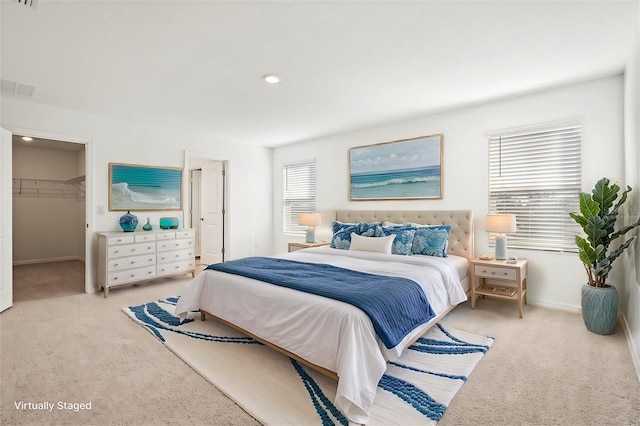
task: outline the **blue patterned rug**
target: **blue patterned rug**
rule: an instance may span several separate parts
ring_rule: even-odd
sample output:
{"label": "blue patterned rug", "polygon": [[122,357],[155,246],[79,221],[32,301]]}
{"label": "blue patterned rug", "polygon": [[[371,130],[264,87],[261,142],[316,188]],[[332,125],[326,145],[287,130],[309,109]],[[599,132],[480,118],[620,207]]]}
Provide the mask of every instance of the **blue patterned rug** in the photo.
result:
{"label": "blue patterned rug", "polygon": [[[212,319],[200,321],[198,312],[191,313],[183,324],[173,315],[177,296],[140,305],[123,308],[124,312],[154,335],[179,357],[263,424],[272,425],[286,424],[307,425],[347,425],[348,421],[332,403],[335,396],[336,382]],[[374,425],[397,425],[437,424],[457,392],[493,342],[492,338],[444,328],[438,323],[428,331],[396,361],[389,363],[385,374],[380,381],[369,424]]]}

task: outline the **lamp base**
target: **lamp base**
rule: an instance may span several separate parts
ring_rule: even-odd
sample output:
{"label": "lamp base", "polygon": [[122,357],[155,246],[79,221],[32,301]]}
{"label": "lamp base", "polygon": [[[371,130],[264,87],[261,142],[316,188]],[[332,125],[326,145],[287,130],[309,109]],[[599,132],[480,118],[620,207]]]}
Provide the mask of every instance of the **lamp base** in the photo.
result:
{"label": "lamp base", "polygon": [[308,227],[306,231],[306,242],[309,243],[314,243],[315,241],[315,228]]}
{"label": "lamp base", "polygon": [[503,260],[507,259],[507,240],[506,236],[502,234],[498,234],[495,238],[495,258],[498,260]]}

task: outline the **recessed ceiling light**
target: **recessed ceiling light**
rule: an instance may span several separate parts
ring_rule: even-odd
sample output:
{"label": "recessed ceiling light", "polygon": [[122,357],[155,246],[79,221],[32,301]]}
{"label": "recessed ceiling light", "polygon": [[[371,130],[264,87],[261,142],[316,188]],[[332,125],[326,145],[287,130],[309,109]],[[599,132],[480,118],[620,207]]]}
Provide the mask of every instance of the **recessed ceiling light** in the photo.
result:
{"label": "recessed ceiling light", "polygon": [[22,139],[24,141],[25,141],[29,142],[33,140],[32,138],[27,136],[23,136]]}
{"label": "recessed ceiling light", "polygon": [[278,75],[270,74],[265,74],[267,75],[263,75],[263,79],[268,83],[273,84],[280,82],[280,77],[276,76]]}

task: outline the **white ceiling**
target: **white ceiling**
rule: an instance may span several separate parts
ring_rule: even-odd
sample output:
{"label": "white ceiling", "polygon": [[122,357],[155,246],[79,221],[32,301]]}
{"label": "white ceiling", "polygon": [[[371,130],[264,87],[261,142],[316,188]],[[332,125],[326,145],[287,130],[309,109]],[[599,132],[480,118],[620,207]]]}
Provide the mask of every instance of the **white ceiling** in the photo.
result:
{"label": "white ceiling", "polygon": [[[120,1],[65,1],[39,0],[36,8],[25,7],[14,0],[1,0],[1,78],[36,87],[35,102],[193,132],[201,132],[215,141],[273,146],[346,132],[494,99],[622,72],[631,49],[633,33],[640,18],[638,1],[446,1]],[[260,78],[267,73],[279,74],[283,81],[273,87]]]}

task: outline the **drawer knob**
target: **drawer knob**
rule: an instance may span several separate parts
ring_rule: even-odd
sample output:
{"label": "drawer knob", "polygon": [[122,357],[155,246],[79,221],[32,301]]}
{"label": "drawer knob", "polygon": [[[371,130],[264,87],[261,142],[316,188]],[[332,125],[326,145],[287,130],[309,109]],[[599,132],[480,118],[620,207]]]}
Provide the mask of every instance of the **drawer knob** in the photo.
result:
{"label": "drawer knob", "polygon": [[115,254],[119,253],[119,250],[115,250],[114,253]]}
{"label": "drawer knob", "polygon": [[181,256],[178,254],[176,254],[175,257],[178,258]]}
{"label": "drawer knob", "polygon": [[131,251],[134,252],[137,250],[134,248],[132,248]]}
{"label": "drawer knob", "polygon": [[118,277],[117,276],[113,278],[114,281],[118,280]]}
{"label": "drawer knob", "polygon": [[175,269],[179,269],[181,267],[179,266],[175,266]]}
{"label": "drawer knob", "polygon": [[131,261],[131,264],[135,264],[135,261]]}
{"label": "drawer knob", "polygon": [[135,274],[132,274],[129,276],[134,277],[135,277]]}
{"label": "drawer knob", "polygon": [[120,265],[116,263],[115,265],[114,263],[114,267],[118,267]]}
{"label": "drawer knob", "polygon": [[491,274],[494,275],[495,275],[495,271],[492,271]]}

